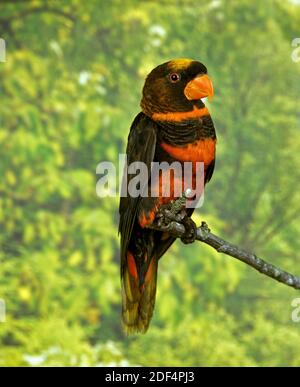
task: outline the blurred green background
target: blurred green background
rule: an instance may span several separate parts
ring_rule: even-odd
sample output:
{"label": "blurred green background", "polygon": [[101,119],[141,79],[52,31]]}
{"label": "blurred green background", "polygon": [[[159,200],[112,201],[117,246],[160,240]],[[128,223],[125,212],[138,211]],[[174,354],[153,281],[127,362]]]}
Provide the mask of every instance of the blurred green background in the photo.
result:
{"label": "blurred green background", "polygon": [[209,106],[218,131],[218,150],[215,174],[206,191],[205,205],[195,216],[195,221],[206,220],[214,232],[258,254],[289,271],[300,274],[300,193],[299,189],[300,167],[300,64],[292,60],[292,40],[300,35],[300,6],[297,1],[207,0],[133,1],[126,0],[16,1],[0,3],[0,35],[7,43],[6,61],[0,65],[0,298],[6,301],[6,323],[0,323],[0,365],[137,365],[152,366],[279,365],[300,366],[300,325],[291,321],[291,302],[299,293],[255,272],[250,268],[199,243],[185,247],[178,241],[160,262],[156,310],[151,327],[146,335],[125,337],[120,326],[119,243],[117,233],[117,198],[98,199],[95,189],[97,164],[104,160],[117,162],[119,153],[124,153],[130,123],[138,112],[142,85],[147,72],[164,61],[179,57],[189,57],[206,63],[215,86],[215,98]]}

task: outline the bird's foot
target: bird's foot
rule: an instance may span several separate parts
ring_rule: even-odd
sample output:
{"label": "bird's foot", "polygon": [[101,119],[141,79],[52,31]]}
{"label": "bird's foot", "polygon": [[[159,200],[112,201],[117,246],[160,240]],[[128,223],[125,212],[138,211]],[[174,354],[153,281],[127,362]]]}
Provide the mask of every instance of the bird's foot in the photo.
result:
{"label": "bird's foot", "polygon": [[[175,223],[181,223],[185,228],[185,234],[181,237],[181,241],[185,244],[189,244],[194,242],[197,237],[197,227],[194,221],[187,214],[185,206],[186,205],[187,195],[184,194],[183,196],[161,207],[159,211],[156,216],[154,227],[158,226],[160,230],[166,231],[171,230]],[[203,230],[199,231],[202,233],[201,236],[204,240],[208,229],[207,225],[203,222],[202,224]]]}
{"label": "bird's foot", "polygon": [[183,218],[184,218],[185,214],[180,214],[182,213],[176,214],[174,213],[167,208],[163,206],[159,211],[156,216],[155,222],[153,224],[154,228],[157,226],[161,230],[166,232],[170,229],[172,229],[173,224],[176,223],[181,223]]}
{"label": "bird's foot", "polygon": [[177,222],[181,223],[182,221],[186,216],[185,206],[186,200],[184,197],[181,197],[175,200],[174,200],[167,204],[162,206],[156,216],[156,222],[158,226],[161,226],[170,224],[170,222]]}
{"label": "bird's foot", "polygon": [[159,214],[158,213],[158,218],[163,216],[169,220],[180,222],[187,216],[186,213],[186,203],[189,198],[191,198],[191,191],[192,190],[188,189],[183,193],[182,197],[180,197],[163,206],[162,207]]}
{"label": "bird's foot", "polygon": [[197,227],[194,221],[188,216],[187,216],[180,222],[184,225],[185,229],[185,234],[181,237],[181,241],[185,244],[189,244],[195,242],[197,235]]}

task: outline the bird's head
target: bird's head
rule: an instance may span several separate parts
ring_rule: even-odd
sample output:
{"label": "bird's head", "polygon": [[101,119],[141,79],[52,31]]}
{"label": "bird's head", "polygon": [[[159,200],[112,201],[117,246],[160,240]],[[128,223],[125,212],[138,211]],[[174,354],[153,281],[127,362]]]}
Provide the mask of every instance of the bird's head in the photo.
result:
{"label": "bird's head", "polygon": [[153,69],[147,77],[145,82],[141,104],[142,109],[145,114],[153,118],[158,114],[164,113],[189,112],[205,106],[201,99],[207,97],[211,98],[213,95],[213,86],[211,81],[207,74],[207,68],[200,62],[189,59],[175,59],[160,65]]}

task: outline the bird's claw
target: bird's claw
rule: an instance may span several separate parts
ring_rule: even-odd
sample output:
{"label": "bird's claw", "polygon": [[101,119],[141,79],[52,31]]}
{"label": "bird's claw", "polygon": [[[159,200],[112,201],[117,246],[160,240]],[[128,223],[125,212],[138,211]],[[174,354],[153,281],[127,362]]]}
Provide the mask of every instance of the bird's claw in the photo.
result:
{"label": "bird's claw", "polygon": [[[181,223],[185,228],[185,234],[181,237],[181,241],[185,244],[189,244],[194,242],[197,237],[197,227],[195,223],[187,214],[185,206],[186,202],[186,197],[185,195],[173,201],[166,205],[162,206],[156,216],[155,222],[158,227],[162,230],[167,231],[172,228],[173,222]],[[209,230],[205,222],[203,222],[200,231],[200,235],[204,240]]]}
{"label": "bird's claw", "polygon": [[184,225],[185,229],[185,234],[181,237],[181,241],[185,244],[189,244],[194,242],[196,240],[197,234],[197,227],[195,223],[190,217],[186,216],[182,221],[181,223]]}
{"label": "bird's claw", "polygon": [[156,216],[156,222],[158,226],[168,225],[172,221],[181,223],[184,218],[186,217],[186,213],[185,206],[186,200],[184,197],[180,197],[166,205],[162,206],[157,215]]}

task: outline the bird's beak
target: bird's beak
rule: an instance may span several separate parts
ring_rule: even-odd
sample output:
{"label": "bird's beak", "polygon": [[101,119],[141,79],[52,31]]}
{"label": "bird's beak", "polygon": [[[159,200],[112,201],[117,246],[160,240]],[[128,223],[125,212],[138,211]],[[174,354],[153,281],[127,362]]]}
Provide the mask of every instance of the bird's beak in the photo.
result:
{"label": "bird's beak", "polygon": [[214,94],[212,81],[211,80],[206,74],[200,74],[190,81],[186,86],[184,90],[185,97],[189,100],[199,100],[199,99],[207,97],[212,98]]}

